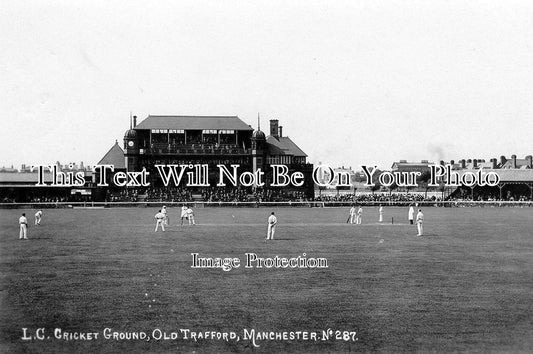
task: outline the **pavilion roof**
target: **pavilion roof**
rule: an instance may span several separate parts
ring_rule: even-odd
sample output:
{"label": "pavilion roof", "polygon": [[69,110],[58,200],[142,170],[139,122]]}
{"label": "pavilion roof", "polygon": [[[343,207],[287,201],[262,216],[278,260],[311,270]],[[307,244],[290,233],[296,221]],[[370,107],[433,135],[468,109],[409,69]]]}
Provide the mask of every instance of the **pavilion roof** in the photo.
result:
{"label": "pavilion roof", "polygon": [[183,130],[226,130],[249,131],[253,131],[253,128],[244,122],[237,116],[168,116],[150,115],[137,125],[134,129],[139,130],[164,129]]}

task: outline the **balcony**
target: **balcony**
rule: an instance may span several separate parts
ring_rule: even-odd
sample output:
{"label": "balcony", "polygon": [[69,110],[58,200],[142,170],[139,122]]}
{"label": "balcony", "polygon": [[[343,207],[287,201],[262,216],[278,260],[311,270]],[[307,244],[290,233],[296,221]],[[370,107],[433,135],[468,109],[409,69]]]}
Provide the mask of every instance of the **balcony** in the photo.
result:
{"label": "balcony", "polygon": [[216,156],[241,155],[247,155],[251,154],[251,149],[246,149],[240,148],[235,145],[222,145],[200,144],[175,145],[169,144],[152,144],[152,146],[139,149],[139,154],[142,155],[208,155]]}

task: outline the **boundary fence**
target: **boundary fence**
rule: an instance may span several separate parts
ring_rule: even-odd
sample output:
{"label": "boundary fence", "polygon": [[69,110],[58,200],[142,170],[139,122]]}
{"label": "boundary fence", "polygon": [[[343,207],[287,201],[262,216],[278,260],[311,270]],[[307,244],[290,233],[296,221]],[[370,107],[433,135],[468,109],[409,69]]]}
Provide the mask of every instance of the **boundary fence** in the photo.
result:
{"label": "boundary fence", "polygon": [[0,203],[0,209],[21,209],[25,208],[36,209],[67,208],[73,208],[98,209],[124,207],[145,207],[155,208],[164,206],[171,207],[180,207],[184,205],[192,206],[194,208],[221,207],[241,207],[245,208],[274,207],[295,207],[318,208],[350,207],[351,205],[374,207],[380,206],[397,207],[405,207],[410,205],[424,207],[533,207],[533,201],[417,201],[362,201],[358,202],[340,201],[299,201],[277,202],[208,202],[196,201],[186,202],[164,201],[159,201],[155,202],[40,202],[18,203]]}

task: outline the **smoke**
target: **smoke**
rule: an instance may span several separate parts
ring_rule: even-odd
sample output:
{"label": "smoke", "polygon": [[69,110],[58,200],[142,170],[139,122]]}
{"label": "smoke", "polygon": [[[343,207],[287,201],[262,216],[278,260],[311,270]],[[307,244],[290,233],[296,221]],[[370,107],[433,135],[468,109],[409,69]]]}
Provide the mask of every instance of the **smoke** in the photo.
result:
{"label": "smoke", "polygon": [[444,144],[440,145],[436,145],[432,143],[430,143],[427,148],[430,156],[435,159],[436,162],[443,160],[447,160],[445,159]]}

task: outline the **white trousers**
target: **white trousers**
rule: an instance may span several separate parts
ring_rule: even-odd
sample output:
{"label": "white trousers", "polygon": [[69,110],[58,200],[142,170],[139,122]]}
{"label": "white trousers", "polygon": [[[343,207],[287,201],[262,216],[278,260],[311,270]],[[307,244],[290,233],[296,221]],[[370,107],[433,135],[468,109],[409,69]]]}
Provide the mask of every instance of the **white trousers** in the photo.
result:
{"label": "white trousers", "polygon": [[35,220],[35,225],[40,225],[41,217],[36,217]]}
{"label": "white trousers", "polygon": [[19,239],[26,239],[27,237],[27,228],[26,224],[20,224],[20,228]]}
{"label": "white trousers", "polygon": [[164,230],[165,232],[164,221],[165,220],[159,219],[158,219],[156,223],[155,232],[157,232],[159,227],[160,225],[163,232]]}
{"label": "white trousers", "polygon": [[417,223],[418,235],[418,236],[422,236],[423,234],[423,223],[419,222]]}
{"label": "white trousers", "polygon": [[276,226],[277,225],[271,225],[269,224],[268,226],[267,235],[266,239],[269,240],[269,239],[273,239],[274,237]]}

